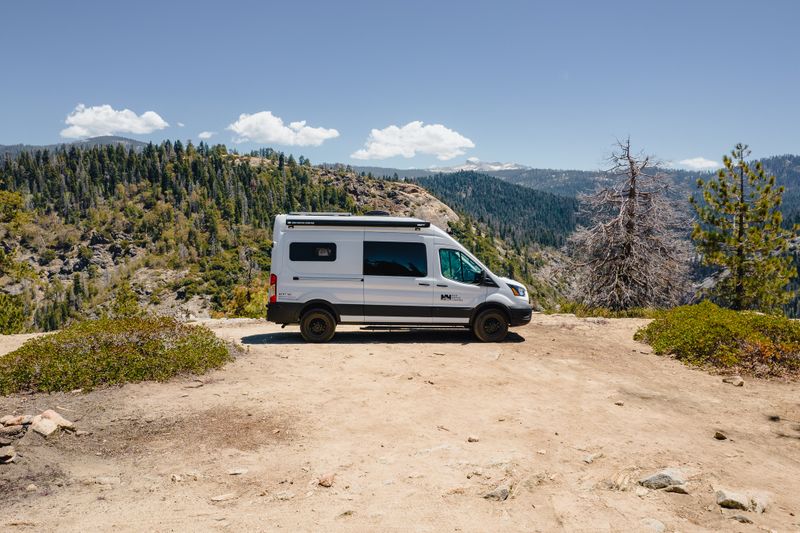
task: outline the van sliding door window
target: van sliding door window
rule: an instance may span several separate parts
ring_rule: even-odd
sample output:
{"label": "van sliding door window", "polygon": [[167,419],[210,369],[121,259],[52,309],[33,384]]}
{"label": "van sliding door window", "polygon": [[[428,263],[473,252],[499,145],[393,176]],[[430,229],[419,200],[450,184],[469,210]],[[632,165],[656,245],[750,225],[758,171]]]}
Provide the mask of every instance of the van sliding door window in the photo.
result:
{"label": "van sliding door window", "polygon": [[364,241],[363,275],[388,276],[423,277],[427,276],[427,268],[426,247],[424,243],[397,242],[386,242]]}
{"label": "van sliding door window", "polygon": [[450,249],[439,249],[439,255],[442,275],[446,278],[463,283],[472,284],[476,283],[480,281],[482,269],[466,255],[459,251]]}
{"label": "van sliding door window", "polygon": [[317,243],[295,242],[290,244],[289,256],[291,261],[314,261],[331,262],[336,260],[336,243]]}

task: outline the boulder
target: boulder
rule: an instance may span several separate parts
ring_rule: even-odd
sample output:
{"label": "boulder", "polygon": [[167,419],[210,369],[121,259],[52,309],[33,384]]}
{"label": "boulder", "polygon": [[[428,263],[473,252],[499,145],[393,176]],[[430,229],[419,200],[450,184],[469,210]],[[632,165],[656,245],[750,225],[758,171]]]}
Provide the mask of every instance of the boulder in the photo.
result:
{"label": "boulder", "polygon": [[0,437],[9,437],[17,435],[23,432],[26,426],[20,425],[9,425],[7,426],[0,427]]}
{"label": "boulder", "polygon": [[39,415],[35,416],[31,425],[31,429],[37,433],[45,437],[48,437],[57,431],[58,427],[57,423],[52,420],[48,418],[43,418]]}
{"label": "boulder", "polygon": [[716,503],[721,507],[729,509],[750,510],[750,500],[746,495],[725,489],[718,489],[716,492]]}
{"label": "boulder", "polygon": [[61,416],[60,414],[53,410],[48,409],[39,415],[44,419],[52,420],[59,428],[68,429],[74,429],[74,424],[70,421]]}
{"label": "boulder", "polygon": [[4,446],[0,448],[0,463],[4,463],[11,462],[16,455],[15,447],[11,446]]}
{"label": "boulder", "polygon": [[31,423],[33,417],[30,415],[16,415],[18,416],[7,415],[0,420],[3,426],[8,426],[27,425]]}
{"label": "boulder", "polygon": [[685,476],[678,469],[668,468],[640,480],[638,483],[647,488],[654,489],[660,489],[671,486],[682,485],[686,483]]}

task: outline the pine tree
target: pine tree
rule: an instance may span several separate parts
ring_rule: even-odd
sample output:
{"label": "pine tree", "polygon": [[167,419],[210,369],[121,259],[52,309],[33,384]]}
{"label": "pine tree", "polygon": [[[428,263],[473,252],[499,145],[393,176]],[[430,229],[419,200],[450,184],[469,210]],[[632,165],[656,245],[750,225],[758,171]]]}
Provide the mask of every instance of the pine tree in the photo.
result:
{"label": "pine tree", "polygon": [[702,192],[702,202],[693,196],[690,200],[698,215],[692,235],[702,256],[703,263],[718,269],[718,280],[712,290],[712,297],[720,303],[736,310],[760,310],[766,312],[776,312],[793,297],[793,292],[786,287],[797,272],[788,253],[790,241],[797,234],[797,227],[787,231],[782,225],[781,205],[784,187],[776,186],[775,175],[767,176],[760,161],[752,168],[745,159],[751,154],[747,145],[740,143],[723,160],[724,166],[715,177],[706,181],[699,179],[697,183]]}

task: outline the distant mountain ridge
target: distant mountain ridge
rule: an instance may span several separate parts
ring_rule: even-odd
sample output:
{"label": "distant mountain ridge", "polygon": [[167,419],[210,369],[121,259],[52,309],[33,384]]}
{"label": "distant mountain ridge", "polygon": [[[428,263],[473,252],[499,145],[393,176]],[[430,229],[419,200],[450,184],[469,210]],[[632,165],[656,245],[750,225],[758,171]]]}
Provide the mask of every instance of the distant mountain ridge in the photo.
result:
{"label": "distant mountain ridge", "polygon": [[489,162],[485,162],[475,157],[467,158],[465,164],[446,167],[433,167],[429,169],[434,172],[441,173],[450,173],[466,171],[482,172],[513,171],[522,171],[530,169],[530,167],[516,163]]}
{"label": "distant mountain ridge", "polygon": [[33,152],[39,150],[47,150],[52,151],[64,147],[70,147],[89,148],[97,146],[120,145],[127,149],[131,148],[139,150],[148,145],[149,143],[119,136],[99,136],[81,140],[47,145],[29,145],[25,144],[7,145],[0,145],[0,157],[7,155],[15,156],[22,152]]}

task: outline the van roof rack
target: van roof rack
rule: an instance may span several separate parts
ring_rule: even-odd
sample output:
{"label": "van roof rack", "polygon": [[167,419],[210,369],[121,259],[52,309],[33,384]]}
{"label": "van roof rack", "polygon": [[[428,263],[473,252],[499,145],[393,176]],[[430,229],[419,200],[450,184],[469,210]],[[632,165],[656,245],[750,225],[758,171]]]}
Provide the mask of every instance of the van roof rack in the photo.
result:
{"label": "van roof rack", "polygon": [[294,216],[352,216],[352,213],[346,212],[290,212],[289,215]]}
{"label": "van roof rack", "polygon": [[321,219],[287,218],[286,223],[289,228],[297,227],[320,226],[332,227],[330,226],[345,227],[378,227],[413,228],[417,229],[430,227],[430,222],[417,219],[396,219],[376,218],[372,220],[366,220],[366,217],[359,219],[349,219],[336,217],[331,217],[329,220]]}

